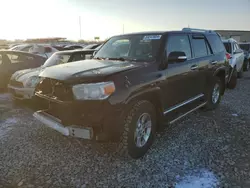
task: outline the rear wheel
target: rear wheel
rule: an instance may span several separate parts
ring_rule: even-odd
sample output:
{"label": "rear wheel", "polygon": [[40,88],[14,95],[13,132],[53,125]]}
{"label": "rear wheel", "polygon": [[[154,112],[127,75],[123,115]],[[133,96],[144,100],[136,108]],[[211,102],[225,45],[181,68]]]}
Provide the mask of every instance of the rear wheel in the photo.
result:
{"label": "rear wheel", "polygon": [[152,144],[155,137],[156,131],[156,111],[154,105],[152,104],[148,101],[143,100],[136,103],[130,110],[125,118],[125,122],[124,129],[118,148],[119,155],[120,154],[125,155],[127,154],[133,158],[137,159],[145,155],[145,154],[149,149]]}
{"label": "rear wheel", "polygon": [[221,79],[218,77],[214,77],[211,86],[208,91],[207,96],[207,103],[205,107],[205,109],[209,110],[213,110],[213,109],[217,108],[217,107],[219,104],[221,99],[222,89],[223,88],[222,85]]}

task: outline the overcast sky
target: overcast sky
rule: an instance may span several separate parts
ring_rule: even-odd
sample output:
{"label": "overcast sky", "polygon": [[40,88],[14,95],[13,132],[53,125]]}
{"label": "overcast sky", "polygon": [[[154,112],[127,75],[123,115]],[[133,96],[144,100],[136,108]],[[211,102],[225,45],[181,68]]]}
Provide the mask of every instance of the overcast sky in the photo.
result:
{"label": "overcast sky", "polygon": [[80,39],[79,16],[81,16],[81,21],[82,31],[81,33],[82,39],[92,39],[96,36],[100,36],[103,39],[123,32],[123,23],[125,33],[149,30],[177,30],[188,26],[197,28],[218,29],[250,30],[250,0],[0,0],[1,5],[0,18],[1,27],[0,32],[0,38],[4,39],[14,39],[18,38],[22,39],[40,37],[65,37],[71,39]]}

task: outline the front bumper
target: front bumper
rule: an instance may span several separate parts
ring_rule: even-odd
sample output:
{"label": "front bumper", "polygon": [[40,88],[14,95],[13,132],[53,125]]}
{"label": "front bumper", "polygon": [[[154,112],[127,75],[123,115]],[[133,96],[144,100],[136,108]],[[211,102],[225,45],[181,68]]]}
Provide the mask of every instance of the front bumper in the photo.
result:
{"label": "front bumper", "polygon": [[14,98],[21,100],[28,99],[32,99],[32,98],[34,95],[35,88],[23,88],[15,87],[11,85],[8,85],[8,89],[10,93],[11,93]]}
{"label": "front bumper", "polygon": [[34,117],[45,125],[57,131],[66,136],[70,136],[79,138],[88,139],[92,139],[93,137],[93,129],[90,127],[77,127],[73,125],[69,126],[64,126],[59,119],[56,118],[50,115],[44,111],[38,111],[33,114]]}
{"label": "front bumper", "polygon": [[[122,132],[123,120],[122,122],[123,116],[123,108],[110,104],[107,100],[101,101],[80,101],[76,100],[72,101],[61,101],[36,93],[36,96],[47,101],[49,105],[46,112],[52,119],[56,119],[63,127],[70,127],[73,125],[81,129],[82,128],[91,127],[93,135],[93,140],[100,141],[115,141],[119,139]],[[40,108],[41,110],[45,108]]]}

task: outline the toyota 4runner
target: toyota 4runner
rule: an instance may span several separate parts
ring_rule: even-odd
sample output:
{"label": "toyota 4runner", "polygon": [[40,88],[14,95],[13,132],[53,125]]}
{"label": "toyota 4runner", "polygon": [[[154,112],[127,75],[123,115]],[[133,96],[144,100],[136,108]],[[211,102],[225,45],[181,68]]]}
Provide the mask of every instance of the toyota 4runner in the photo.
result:
{"label": "toyota 4runner", "polygon": [[64,135],[100,141],[119,141],[118,151],[124,154],[128,154],[133,158],[138,158],[144,155],[152,144],[158,129],[165,122],[171,124],[190,113],[202,107],[211,110],[217,107],[226,88],[228,79],[229,65],[224,46],[219,35],[213,31],[185,28],[181,31],[161,32],[150,32],[129,34],[111,37],[95,54],[93,60],[87,60],[49,67],[40,74],[41,80],[36,89],[36,96],[49,101],[49,109],[34,112],[34,117],[49,127],[56,130]]}

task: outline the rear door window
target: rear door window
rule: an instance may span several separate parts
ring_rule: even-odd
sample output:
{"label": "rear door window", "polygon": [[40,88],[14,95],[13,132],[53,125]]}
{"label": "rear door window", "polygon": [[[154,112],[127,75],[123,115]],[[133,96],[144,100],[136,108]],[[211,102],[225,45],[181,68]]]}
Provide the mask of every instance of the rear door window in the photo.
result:
{"label": "rear door window", "polygon": [[13,63],[19,63],[19,56],[15,54],[7,54],[8,57],[12,64]]}
{"label": "rear door window", "polygon": [[11,63],[14,63],[12,64],[23,62],[31,61],[35,58],[28,56],[26,56],[22,54],[7,54],[8,58],[10,59]]}
{"label": "rear door window", "polygon": [[207,56],[208,54],[207,44],[206,43],[205,38],[201,39],[203,38],[195,38],[191,40],[193,41],[192,42],[194,53],[195,58],[198,58]]}

